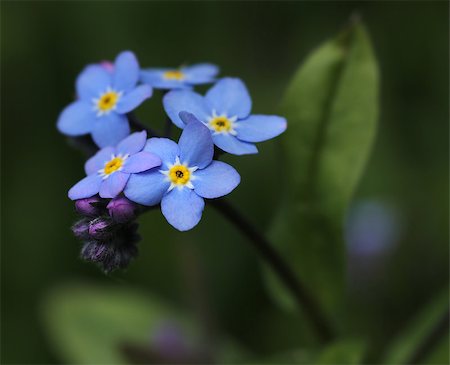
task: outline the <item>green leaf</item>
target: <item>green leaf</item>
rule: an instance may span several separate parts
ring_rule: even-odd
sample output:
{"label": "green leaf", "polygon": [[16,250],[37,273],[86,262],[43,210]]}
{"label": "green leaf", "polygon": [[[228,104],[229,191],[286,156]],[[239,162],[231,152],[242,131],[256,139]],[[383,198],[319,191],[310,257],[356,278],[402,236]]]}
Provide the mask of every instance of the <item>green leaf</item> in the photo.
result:
{"label": "green leaf", "polygon": [[[378,111],[378,69],[365,27],[356,22],[337,37],[327,42],[311,54],[293,78],[281,106],[281,114],[288,119],[288,129],[283,139],[283,157],[284,201],[270,230],[270,237],[309,290],[317,296],[321,305],[331,312],[340,302],[343,291],[345,250],[342,227],[349,202],[365,167],[375,134]],[[275,298],[286,305],[293,305],[292,299],[275,277],[269,274],[269,285]]]}
{"label": "green leaf", "polygon": [[[388,349],[384,364],[409,364],[413,362],[417,362],[425,364],[447,364],[449,361],[449,345],[448,340],[449,336],[448,323],[449,300],[448,295],[448,290],[446,290],[431,302],[412,322],[398,337]],[[423,349],[425,344],[426,350]]]}
{"label": "green leaf", "polygon": [[42,308],[44,321],[51,344],[59,356],[65,363],[80,364],[127,364],[128,362],[120,347],[126,343],[149,345],[152,331],[167,320],[180,326],[185,334],[193,334],[192,325],[158,298],[140,293],[133,290],[127,290],[119,288],[88,285],[74,284],[55,289],[46,298]]}
{"label": "green leaf", "polygon": [[318,356],[315,363],[319,365],[330,364],[334,365],[337,364],[356,365],[362,363],[363,359],[364,352],[366,348],[364,344],[360,341],[352,340],[341,340],[330,345],[325,348]]}

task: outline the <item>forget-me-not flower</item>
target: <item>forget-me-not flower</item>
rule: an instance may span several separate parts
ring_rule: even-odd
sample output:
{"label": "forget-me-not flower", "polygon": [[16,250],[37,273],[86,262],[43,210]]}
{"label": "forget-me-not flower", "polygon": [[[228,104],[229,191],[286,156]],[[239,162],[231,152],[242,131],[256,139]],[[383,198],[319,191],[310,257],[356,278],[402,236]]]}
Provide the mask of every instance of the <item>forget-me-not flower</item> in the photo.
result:
{"label": "forget-me-not flower", "polygon": [[214,81],[216,76],[219,72],[219,68],[212,64],[205,63],[182,67],[177,69],[161,68],[150,68],[141,71],[141,81],[157,89],[189,89],[196,85],[210,83]]}
{"label": "forget-me-not flower", "polygon": [[78,99],[65,108],[59,117],[57,124],[59,131],[70,136],[78,136],[90,133],[94,141],[100,148],[115,145],[130,133],[128,120],[125,114],[133,110],[152,94],[152,88],[148,85],[136,86],[139,78],[139,64],[134,54],[128,50],[118,55],[111,70],[100,64],[90,65],[85,68],[78,77],[76,83],[76,88]]}
{"label": "forget-me-not flower", "polygon": [[178,144],[169,139],[163,138],[150,138],[143,150],[158,155],[162,161],[162,166],[142,173],[132,175],[124,191],[125,197],[137,203],[149,206],[155,205],[161,202],[161,209],[164,216],[172,226],[181,231],[186,231],[197,225],[201,218],[204,207],[204,198],[218,198],[231,192],[240,182],[240,176],[234,168],[223,162],[213,160],[213,142],[209,130],[192,115],[185,114],[184,118],[187,122]]}
{"label": "forget-me-not flower", "polygon": [[68,195],[70,199],[75,200],[87,198],[98,194],[103,198],[114,198],[122,192],[129,179],[131,174],[142,172],[161,165],[161,159],[153,153],[146,151],[142,151],[146,143],[147,132],[143,131],[134,133],[124,139],[115,147],[106,147],[101,150],[86,162],[85,167],[86,177],[80,181],[70,189]]}
{"label": "forget-me-not flower", "polygon": [[251,154],[259,152],[253,142],[261,142],[277,136],[286,130],[287,124],[284,117],[269,115],[250,115],[252,102],[246,87],[240,79],[234,78],[222,78],[203,96],[190,90],[173,90],[166,94],[163,100],[165,111],[175,125],[183,129],[185,124],[180,116],[180,112],[184,111],[194,114],[196,118],[205,124],[211,132],[214,144],[226,152],[237,155]]}

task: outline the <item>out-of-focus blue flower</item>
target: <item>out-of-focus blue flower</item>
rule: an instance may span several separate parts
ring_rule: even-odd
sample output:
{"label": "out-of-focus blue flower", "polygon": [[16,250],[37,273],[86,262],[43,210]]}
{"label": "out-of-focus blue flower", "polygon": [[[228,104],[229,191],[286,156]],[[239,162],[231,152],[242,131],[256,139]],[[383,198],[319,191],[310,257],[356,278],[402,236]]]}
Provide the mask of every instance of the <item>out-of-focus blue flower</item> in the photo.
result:
{"label": "out-of-focus blue flower", "polygon": [[185,122],[179,113],[185,111],[191,113],[208,127],[212,134],[214,144],[226,152],[237,155],[257,153],[257,149],[254,143],[264,141],[279,135],[286,130],[287,124],[286,119],[280,116],[264,115],[250,115],[252,103],[245,85],[239,78],[224,78],[219,81],[203,96],[190,90],[173,90],[166,94],[163,100],[165,111],[173,122],[180,128],[184,128]]}
{"label": "out-of-focus blue flower", "polygon": [[113,65],[105,63],[87,66],[77,78],[76,85],[78,100],[72,103],[63,110],[57,122],[57,127],[61,133],[71,136],[77,136],[91,134],[96,144],[101,148],[115,145],[130,133],[130,129],[126,114],[140,105],[143,101],[151,96],[153,90],[147,85],[136,86],[139,78],[139,65],[134,53],[127,51],[119,54]]}
{"label": "out-of-focus blue flower", "polygon": [[105,147],[85,163],[85,171],[87,176],[70,189],[68,195],[70,199],[75,200],[91,197],[99,193],[100,197],[105,198],[114,198],[122,192],[129,179],[130,175],[148,170],[161,164],[161,159],[156,155],[150,152],[142,151],[146,143],[146,131],[133,133],[123,140],[115,147]]}
{"label": "out-of-focus blue flower", "polygon": [[388,204],[380,200],[363,200],[357,202],[351,207],[347,221],[345,234],[349,252],[349,254],[360,257],[364,256],[371,257],[390,251],[395,245],[400,234],[401,226],[396,210]]}
{"label": "out-of-focus blue flower", "polygon": [[147,84],[156,89],[189,89],[196,85],[210,83],[214,81],[216,76],[219,72],[219,68],[216,66],[211,64],[203,63],[176,69],[162,68],[151,68],[142,70],[140,76],[142,82]]}
{"label": "out-of-focus blue flower", "polygon": [[213,154],[213,142],[209,130],[192,115],[181,136],[178,144],[166,138],[150,138],[143,150],[155,154],[161,158],[162,164],[160,168],[132,175],[124,191],[125,196],[137,203],[149,206],[155,205],[161,202],[161,209],[164,216],[172,226],[181,231],[186,231],[197,225],[201,218],[204,207],[204,198],[218,198],[231,192],[240,183],[240,176],[234,168],[223,162],[212,160]]}

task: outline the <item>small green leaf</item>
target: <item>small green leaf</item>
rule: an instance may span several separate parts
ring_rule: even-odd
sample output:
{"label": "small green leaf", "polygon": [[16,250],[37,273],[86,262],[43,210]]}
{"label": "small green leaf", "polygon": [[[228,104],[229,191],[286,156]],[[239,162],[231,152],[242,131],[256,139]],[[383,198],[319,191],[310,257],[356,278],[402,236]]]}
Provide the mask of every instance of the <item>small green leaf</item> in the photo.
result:
{"label": "small green leaf", "polygon": [[[270,230],[270,237],[309,290],[315,294],[330,314],[340,302],[343,289],[345,251],[342,227],[347,207],[366,164],[375,134],[378,109],[378,70],[369,39],[363,26],[355,23],[336,38],[327,42],[309,56],[294,77],[282,102],[281,113],[288,119],[288,129],[283,139],[283,173],[285,184],[283,203]],[[275,298],[285,304],[293,305],[291,297],[274,276],[269,275],[269,285]]]}
{"label": "small green leaf", "polygon": [[435,364],[448,364],[449,360],[449,345],[448,341],[449,333],[448,327],[449,323],[448,313],[449,309],[449,304],[448,291],[446,290],[431,302],[413,321],[399,336],[391,345],[386,355],[385,364],[408,364],[412,363]]}
{"label": "small green leaf", "polygon": [[366,348],[364,344],[360,341],[345,340],[341,340],[332,344],[327,347],[320,353],[315,362],[316,364],[321,365],[330,364],[334,365],[338,364],[353,365],[361,364],[363,359],[364,352]]}
{"label": "small green leaf", "polygon": [[50,341],[61,360],[67,363],[78,364],[127,364],[128,362],[120,346],[126,343],[146,345],[150,346],[152,331],[167,320],[179,324],[185,333],[192,334],[192,324],[188,322],[175,311],[158,299],[135,291],[110,287],[76,284],[59,288],[50,293],[43,304],[43,316]]}

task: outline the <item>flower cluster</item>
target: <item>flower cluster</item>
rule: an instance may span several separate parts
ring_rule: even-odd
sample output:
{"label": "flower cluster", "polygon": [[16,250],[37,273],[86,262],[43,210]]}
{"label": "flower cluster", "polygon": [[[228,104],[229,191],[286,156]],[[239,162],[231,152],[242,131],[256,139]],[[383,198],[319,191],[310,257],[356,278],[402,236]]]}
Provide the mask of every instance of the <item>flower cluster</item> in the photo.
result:
{"label": "flower cluster", "polygon": [[[57,124],[59,131],[70,137],[90,135],[92,141],[100,150],[85,163],[86,176],[69,190],[69,199],[74,200],[77,211],[84,217],[73,226],[73,233],[84,242],[81,255],[84,259],[99,263],[106,272],[127,266],[129,261],[137,254],[136,244],[139,240],[135,218],[148,207],[160,205],[162,214],[173,227],[181,231],[190,230],[200,222],[206,199],[219,198],[232,192],[240,184],[240,175],[232,166],[212,158],[223,152],[238,155],[258,153],[255,143],[270,139],[282,133],[286,128],[286,120],[278,116],[251,114],[251,98],[243,82],[236,78],[224,78],[217,80],[218,68],[210,64],[201,64],[173,69],[141,69],[133,52],[126,51],[119,54],[114,63],[104,62],[87,66],[78,77],[76,83],[77,99],[66,107],[60,115]],[[147,131],[130,113],[152,95],[152,88],[164,90],[163,106],[170,121],[183,130],[177,144],[169,138],[149,137]],[[194,85],[216,82],[203,96],[193,91]]]}

